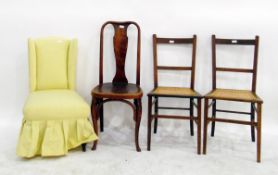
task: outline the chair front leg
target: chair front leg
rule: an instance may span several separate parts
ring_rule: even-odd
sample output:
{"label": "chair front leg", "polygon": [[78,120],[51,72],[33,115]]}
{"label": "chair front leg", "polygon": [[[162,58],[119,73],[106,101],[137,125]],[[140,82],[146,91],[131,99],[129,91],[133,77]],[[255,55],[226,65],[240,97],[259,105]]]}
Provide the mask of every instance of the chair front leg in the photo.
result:
{"label": "chair front leg", "polygon": [[152,116],[151,111],[152,113],[152,96],[148,96],[148,124],[147,128],[148,126],[147,131],[147,150],[150,151],[151,147],[151,128]]}
{"label": "chair front leg", "polygon": [[198,124],[197,128],[198,126],[197,131],[197,153],[200,154],[201,154],[201,115],[202,103],[202,99],[200,98],[198,98],[198,105],[197,103],[198,107],[198,109],[197,116],[198,114],[197,119],[198,117],[197,121],[198,120],[197,122]]}
{"label": "chair front leg", "polygon": [[208,115],[208,100],[209,99],[205,98],[204,114],[204,124],[203,139],[203,154],[206,154],[207,142],[207,133],[208,119],[207,121]]}
{"label": "chair front leg", "polygon": [[135,130],[135,143],[137,152],[141,152],[141,149],[139,145],[139,131],[141,119],[142,113],[142,106],[141,97],[140,99],[136,99],[135,101],[136,105],[135,107],[136,109],[135,113],[136,117],[135,116],[136,121]]}
{"label": "chair front leg", "polygon": [[138,112],[137,113],[138,107],[138,99],[134,99],[134,102],[133,103],[135,107],[135,111],[134,114],[135,114],[133,119],[134,119],[135,122],[137,122],[137,118]]}
{"label": "chair front leg", "polygon": [[[91,107],[91,112],[92,118],[94,129],[96,135],[98,136],[98,122],[97,124],[98,116],[98,106],[97,99],[94,97],[93,96]],[[97,146],[98,140],[95,140],[93,144],[92,150],[96,150]]]}
{"label": "chair front leg", "polygon": [[261,162],[261,128],[262,112],[262,105],[263,104],[259,103],[257,105],[257,161],[258,163]]}

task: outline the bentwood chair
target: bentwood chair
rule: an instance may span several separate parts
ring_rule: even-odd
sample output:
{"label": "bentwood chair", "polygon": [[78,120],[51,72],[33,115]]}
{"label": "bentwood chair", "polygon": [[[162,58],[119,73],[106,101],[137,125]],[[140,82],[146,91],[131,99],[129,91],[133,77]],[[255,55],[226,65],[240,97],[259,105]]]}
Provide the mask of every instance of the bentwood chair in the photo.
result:
{"label": "bentwood chair", "polygon": [[[195,76],[196,44],[197,38],[195,34],[192,38],[158,38],[154,33],[153,38],[153,47],[154,69],[154,88],[148,95],[148,135],[147,150],[151,150],[151,124],[154,119],[154,133],[158,132],[157,131],[158,119],[173,119],[190,120],[190,130],[192,137],[194,134],[194,121],[197,125],[197,153],[200,154],[201,152],[201,101],[202,97],[199,93],[195,91]],[[182,66],[164,66],[158,65],[157,50],[157,45],[161,44],[188,45],[192,45],[192,64],[190,67]],[[158,70],[186,71],[191,71],[191,80],[189,88],[185,87],[166,87],[158,85]],[[190,104],[189,108],[183,107],[177,107],[159,106],[159,98],[182,98],[190,100]],[[159,114],[159,110],[178,110],[189,111],[189,116],[164,115]],[[194,116],[194,107],[198,108],[197,109],[197,116]],[[152,114],[152,107],[154,103],[154,114]],[[196,99],[197,105],[195,102]]]}
{"label": "bentwood chair", "polygon": [[17,155],[29,158],[37,155],[46,156],[57,156],[66,154],[68,150],[76,147],[82,145],[83,151],[85,151],[86,143],[98,139],[89,120],[90,110],[90,106],[75,92],[75,80],[77,53],[77,40],[71,40],[55,37],[48,37],[50,38],[29,39],[29,71],[30,93],[24,106],[23,112],[24,116],[18,143],[17,148]]}
{"label": "bentwood chair", "polygon": [[[139,130],[142,112],[142,107],[141,100],[143,93],[140,87],[140,29],[139,25],[135,22],[130,21],[124,22],[109,21],[102,25],[100,36],[100,49],[99,84],[91,91],[92,97],[92,105],[91,107],[93,124],[94,124],[95,131],[98,135],[98,127],[97,120],[100,119],[100,130],[103,131],[103,104],[107,102],[117,101],[122,102],[128,104],[132,108],[134,117],[135,125],[135,141],[136,149],[139,153],[141,151],[138,140],[139,134]],[[112,25],[114,29],[114,33],[113,42],[116,65],[116,72],[112,82],[103,83],[103,50],[104,30],[107,25]],[[130,25],[136,26],[138,32],[137,37],[137,55],[136,78],[136,84],[129,83],[126,77],[125,68],[125,63],[128,44],[128,40],[127,31]],[[92,150],[95,150],[97,146],[97,141],[95,141]],[[133,100],[133,103],[129,101],[129,100]]]}
{"label": "bentwood chair", "polygon": [[[255,127],[257,130],[257,162],[261,162],[261,116],[262,106],[263,100],[256,95],[256,87],[257,71],[258,57],[259,37],[257,36],[253,39],[228,39],[216,38],[214,34],[212,37],[212,91],[205,95],[204,122],[203,150],[203,154],[206,154],[207,142],[207,128],[209,123],[211,122],[211,136],[214,136],[215,128],[215,122],[234,123],[234,124],[251,125],[251,138],[254,143],[255,141]],[[254,46],[254,56],[252,68],[249,69],[245,68],[235,68],[221,67],[217,67],[216,60],[216,53],[217,45],[223,45]],[[229,72],[244,73],[248,73],[252,74],[252,90],[245,90],[225,89],[217,88],[216,72]],[[246,112],[220,109],[216,107],[217,101],[218,100],[232,101],[239,102],[245,102],[251,104],[251,112]],[[238,120],[222,118],[216,117],[217,112],[224,113],[232,113],[237,114],[250,115],[250,121]],[[208,118],[208,113],[210,106],[212,109],[212,116]],[[255,122],[255,112],[257,112],[257,119]],[[209,105],[209,100],[211,102]]]}

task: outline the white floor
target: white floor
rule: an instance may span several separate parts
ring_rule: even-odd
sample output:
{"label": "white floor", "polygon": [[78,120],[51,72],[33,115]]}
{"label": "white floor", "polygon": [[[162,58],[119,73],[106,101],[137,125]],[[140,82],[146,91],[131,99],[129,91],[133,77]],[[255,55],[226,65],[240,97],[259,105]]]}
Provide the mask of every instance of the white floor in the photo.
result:
{"label": "white floor", "polygon": [[[78,148],[69,152],[67,156],[56,158],[41,158],[39,157],[27,160],[17,157],[15,153],[16,143],[19,131],[20,123],[9,122],[5,121],[0,123],[0,174],[3,175],[40,175],[65,174],[69,175],[96,174],[111,174],[115,175],[120,174],[126,174],[130,175],[137,174],[153,174],[166,175],[171,174],[175,175],[182,174],[219,174],[223,175],[234,174],[239,175],[243,174],[262,175],[273,175],[278,174],[278,130],[272,130],[265,127],[263,134],[262,164],[256,163],[256,144],[250,141],[250,127],[217,124],[216,133],[214,138],[208,137],[208,150],[207,155],[196,155],[196,137],[189,136],[189,127],[188,123],[174,122],[166,127],[160,127],[157,135],[152,134],[152,148],[151,152],[146,151],[146,131],[145,124],[141,127],[140,140],[142,150],[141,154],[135,151],[133,133],[133,126],[123,126],[106,123],[105,133],[101,133],[100,140],[97,151],[91,151],[88,144],[87,152],[83,152]],[[162,126],[164,121],[159,123]]]}

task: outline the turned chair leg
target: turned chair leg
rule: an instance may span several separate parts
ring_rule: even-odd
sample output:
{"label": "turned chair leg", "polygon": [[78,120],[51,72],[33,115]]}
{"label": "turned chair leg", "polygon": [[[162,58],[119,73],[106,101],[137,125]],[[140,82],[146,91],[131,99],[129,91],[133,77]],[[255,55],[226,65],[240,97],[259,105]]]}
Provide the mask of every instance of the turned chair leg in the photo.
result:
{"label": "turned chair leg", "polygon": [[[98,137],[99,133],[98,135],[98,125],[97,121],[98,117],[98,113],[97,108],[98,108],[97,101],[95,98],[93,98],[91,108],[91,112],[93,124],[95,133]],[[93,144],[92,150],[96,150],[97,146],[98,140],[95,140]]]}
{"label": "turned chair leg", "polygon": [[194,113],[194,107],[193,102],[194,104],[194,99],[192,98],[190,98],[190,132],[191,136],[194,136],[194,119],[193,121]]}
{"label": "turned chair leg", "polygon": [[86,152],[86,143],[84,143],[80,146],[82,146],[82,151],[85,152]]}
{"label": "turned chair leg", "polygon": [[135,143],[137,152],[141,152],[141,149],[139,145],[139,131],[141,119],[142,113],[142,106],[141,97],[140,99],[136,99],[136,103],[135,101],[136,104],[135,109],[136,107],[135,115],[136,115],[135,119],[136,119],[135,136]]}
{"label": "turned chair leg", "polygon": [[[253,103],[251,103],[251,111],[250,118],[251,122],[254,122],[255,118],[255,111],[253,107],[253,105],[256,105]],[[255,142],[255,127],[253,126],[251,126],[251,138],[252,142]]]}
{"label": "turned chair leg", "polygon": [[[154,112],[156,116],[158,113],[158,97],[155,97]],[[156,135],[157,131],[158,123],[158,118],[155,118],[154,123],[154,132]]]}
{"label": "turned chair leg", "polygon": [[205,98],[204,114],[204,124],[203,139],[203,154],[206,154],[207,142],[207,132],[208,120],[207,122],[208,114],[208,99]]}
{"label": "turned chair leg", "polygon": [[[212,111],[212,118],[216,118],[216,100],[213,100]],[[212,121],[211,128],[211,137],[214,137],[215,129],[215,121]]]}
{"label": "turned chair leg", "polygon": [[151,147],[151,126],[152,118],[151,114],[152,108],[152,97],[150,96],[148,96],[148,124],[147,128],[148,126],[147,130],[148,128],[147,133],[147,150],[150,151]]}

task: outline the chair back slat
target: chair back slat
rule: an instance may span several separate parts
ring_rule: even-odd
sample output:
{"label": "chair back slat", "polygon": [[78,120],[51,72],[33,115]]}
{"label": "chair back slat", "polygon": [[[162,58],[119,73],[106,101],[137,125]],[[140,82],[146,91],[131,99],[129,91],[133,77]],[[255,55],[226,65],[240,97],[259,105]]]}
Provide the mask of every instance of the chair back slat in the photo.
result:
{"label": "chair back slat", "polygon": [[157,43],[162,44],[192,44],[193,42],[193,38],[157,38]]}
{"label": "chair back slat", "polygon": [[247,73],[253,73],[253,69],[249,69],[237,68],[228,68],[220,67],[216,67],[216,71],[230,72],[234,72]]}
{"label": "chair back slat", "polygon": [[157,69],[164,70],[173,70],[180,71],[178,70],[183,71],[185,71],[190,70],[191,72],[192,68],[193,67],[188,67],[174,66],[157,66]]}
{"label": "chair back slat", "polygon": [[256,41],[255,43],[255,40],[241,39],[223,39],[217,38],[216,40],[215,38],[215,43],[218,44],[233,45],[255,45]]}

